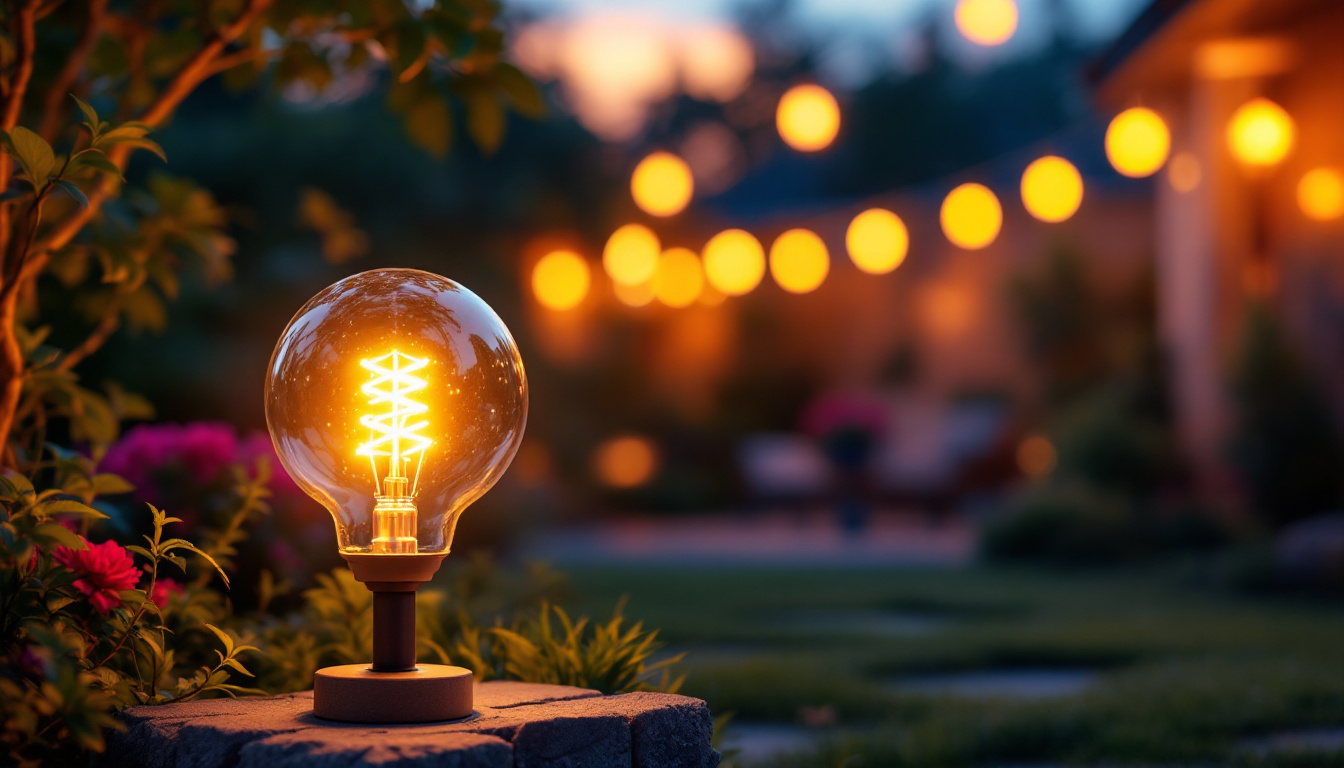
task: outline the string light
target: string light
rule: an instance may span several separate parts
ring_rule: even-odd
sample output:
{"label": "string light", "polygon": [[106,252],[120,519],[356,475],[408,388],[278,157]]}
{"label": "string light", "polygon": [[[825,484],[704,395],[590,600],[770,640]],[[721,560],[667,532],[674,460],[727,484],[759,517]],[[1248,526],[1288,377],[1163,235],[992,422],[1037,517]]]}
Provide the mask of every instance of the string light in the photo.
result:
{"label": "string light", "polygon": [[646,157],[636,166],[631,179],[631,190],[634,201],[642,210],[651,215],[665,217],[677,214],[687,206],[693,194],[693,179],[688,165],[679,157],[667,152],[654,152]]}
{"label": "string light", "polygon": [[954,13],[955,24],[963,36],[971,42],[984,46],[997,46],[1009,40],[1016,30],[1018,23],[1018,9],[1013,0],[961,0],[957,3]]}
{"label": "string light", "polygon": [[1291,149],[1294,142],[1295,127],[1292,119],[1284,109],[1268,99],[1256,98],[1244,104],[1235,111],[1227,127],[1227,140],[1233,155],[1246,165],[1261,167],[1272,166],[1283,160]]}
{"label": "string light", "polygon": [[608,275],[616,284],[635,285],[646,282],[651,278],[661,252],[660,242],[656,234],[647,227],[639,224],[627,224],[617,229],[609,238],[603,252],[603,266]]}
{"label": "string light", "polygon": [[940,212],[940,222],[946,237],[955,244],[965,249],[974,250],[989,246],[996,238],[1002,225],[1002,209],[996,196],[987,188],[977,183],[965,183],[952,190],[944,200]]}
{"label": "string light", "polygon": [[829,256],[824,243],[816,234],[806,229],[799,228],[786,231],[775,240],[771,247],[769,255],[769,267],[772,276],[780,287],[789,292],[798,294],[807,293],[816,289],[825,279],[829,270]]}
{"label": "string light", "polygon": [[1079,209],[1083,196],[1083,181],[1075,166],[1066,160],[1056,156],[1045,156],[1034,161],[1026,168],[1021,180],[1021,194],[1024,205],[1030,214],[1041,221],[1055,223],[1067,220]]}
{"label": "string light", "polygon": [[834,140],[840,128],[840,113],[838,103],[830,92],[818,85],[807,84],[793,87],[783,95],[778,105],[776,117],[778,131],[785,142],[796,151],[813,152],[827,148]]}
{"label": "string light", "polygon": [[846,247],[852,261],[861,271],[876,275],[890,273],[903,262],[907,254],[909,241],[907,228],[901,219],[890,211],[878,208],[862,211],[852,220],[846,232]]}
{"label": "string light", "polygon": [[682,308],[689,306],[698,299],[703,287],[704,278],[700,260],[694,252],[685,248],[672,248],[665,252],[659,261],[652,280],[653,295],[660,301],[669,307]]}
{"label": "string light", "polygon": [[538,302],[548,309],[557,310],[572,309],[581,303],[589,291],[591,279],[588,263],[572,251],[560,250],[546,254],[535,265],[532,275],[532,287]]}
{"label": "string light", "polygon": [[1170,150],[1170,133],[1165,121],[1155,112],[1141,106],[1122,111],[1109,124],[1105,137],[1105,149],[1112,166],[1123,175],[1135,178],[1141,178],[1153,175],[1165,162]]}
{"label": "string light", "polygon": [[1344,214],[1344,176],[1336,169],[1323,167],[1314,169],[1305,174],[1299,182],[1297,189],[1297,198],[1300,209],[1308,218],[1319,221],[1325,221],[1341,218]]}
{"label": "string light", "polygon": [[738,229],[730,229],[715,235],[703,249],[704,271],[710,285],[726,296],[739,296],[748,293],[756,287],[763,278],[766,266],[764,249],[758,240],[748,232]]}

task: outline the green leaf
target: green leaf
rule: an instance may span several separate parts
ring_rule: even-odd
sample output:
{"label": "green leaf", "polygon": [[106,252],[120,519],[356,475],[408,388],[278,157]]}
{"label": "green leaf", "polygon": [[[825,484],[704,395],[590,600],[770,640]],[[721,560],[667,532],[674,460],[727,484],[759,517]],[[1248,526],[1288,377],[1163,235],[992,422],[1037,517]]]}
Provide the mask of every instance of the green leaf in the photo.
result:
{"label": "green leaf", "polygon": [[76,185],[69,181],[64,179],[57,179],[54,183],[62,190],[77,202],[81,208],[87,208],[89,204],[88,198]]}
{"label": "green leaf", "polygon": [[142,138],[150,132],[148,128],[142,125],[132,124],[122,124],[103,134],[98,141],[98,145],[111,144],[120,143],[129,140]]}
{"label": "green leaf", "polygon": [[115,177],[119,180],[125,181],[121,171],[108,157],[99,150],[94,149],[78,155],[72,162],[72,168],[87,167]]}
{"label": "green leaf", "polygon": [[40,504],[37,509],[42,513],[47,515],[64,514],[71,514],[84,516],[96,519],[108,519],[107,515],[90,506],[74,500],[57,500]]}
{"label": "green leaf", "polygon": [[108,473],[99,473],[90,478],[95,493],[101,495],[115,495],[129,492],[135,490],[135,486],[125,479],[117,475]]}
{"label": "green leaf", "polygon": [[76,598],[69,596],[55,595],[48,598],[46,602],[47,610],[51,613],[55,613],[74,602]]}
{"label": "green leaf", "polygon": [[32,535],[34,539],[45,546],[50,547],[52,543],[68,547],[72,549],[81,550],[86,548],[86,544],[83,538],[56,522],[48,522],[39,525],[33,529]]}
{"label": "green leaf", "polygon": [[409,107],[404,114],[405,129],[412,142],[418,147],[436,158],[441,158],[446,155],[451,144],[452,132],[451,116],[447,102],[442,96],[436,93],[426,93]]}
{"label": "green leaf", "polygon": [[48,179],[55,167],[55,157],[51,146],[37,134],[21,126],[16,126],[9,132],[9,144],[29,181],[38,190],[47,183]]}
{"label": "green leaf", "polygon": [[229,634],[208,623],[202,624],[218,637],[225,649],[225,657],[231,657],[234,653],[234,640]]}
{"label": "green leaf", "polygon": [[465,91],[463,95],[467,109],[467,130],[475,142],[486,155],[493,154],[502,142],[505,124],[503,108],[494,92],[486,88],[474,87]]}
{"label": "green leaf", "polygon": [[162,148],[155,142],[149,139],[142,138],[140,139],[130,139],[117,142],[119,144],[148,150],[160,158],[162,161],[167,162],[166,156]]}
{"label": "green leaf", "polygon": [[99,118],[95,110],[88,104],[78,97],[71,94],[71,98],[75,101],[78,107],[84,116],[91,129],[96,129],[100,124]]}
{"label": "green leaf", "polygon": [[539,119],[546,115],[547,109],[541,92],[537,85],[516,67],[509,63],[501,62],[493,69],[496,82],[516,111],[530,118]]}

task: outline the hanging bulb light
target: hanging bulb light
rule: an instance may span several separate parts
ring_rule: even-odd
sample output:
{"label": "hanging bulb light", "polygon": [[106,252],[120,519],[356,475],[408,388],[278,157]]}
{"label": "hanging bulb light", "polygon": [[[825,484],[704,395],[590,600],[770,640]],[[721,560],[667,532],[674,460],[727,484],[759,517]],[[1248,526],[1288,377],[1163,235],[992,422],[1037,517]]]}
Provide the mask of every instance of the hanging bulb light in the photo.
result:
{"label": "hanging bulb light", "polygon": [[449,550],[460,514],[499,480],[517,450],[525,427],[528,401],[526,377],[516,345],[501,319],[477,296],[451,280],[419,270],[381,269],[350,276],[320,292],[295,315],[280,338],[266,374],[265,401],[267,421],[280,461],[299,486],[333,514],[339,551],[358,579],[374,592],[373,662],[318,669],[314,687],[314,712],[318,717],[351,722],[424,722],[464,717],[472,711],[471,671],[457,667],[415,663],[415,590],[435,573]]}

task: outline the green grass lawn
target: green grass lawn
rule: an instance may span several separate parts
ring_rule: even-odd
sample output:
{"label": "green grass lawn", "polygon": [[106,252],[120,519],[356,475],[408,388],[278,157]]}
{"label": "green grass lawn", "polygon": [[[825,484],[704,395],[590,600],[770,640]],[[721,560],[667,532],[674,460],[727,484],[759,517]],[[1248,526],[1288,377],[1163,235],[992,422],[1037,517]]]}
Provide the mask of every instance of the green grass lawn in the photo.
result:
{"label": "green grass lawn", "polygon": [[[943,571],[610,567],[570,571],[578,610],[601,617],[619,596],[629,595],[628,614],[658,628],[671,649],[687,651],[685,693],[707,699],[716,713],[732,711],[739,722],[797,723],[803,708],[832,710],[837,724],[819,731],[819,751],[782,761],[787,765],[982,766],[1023,763],[1344,766],[1344,753],[1255,755],[1237,749],[1246,739],[1286,730],[1344,726],[1344,607],[1317,601],[1238,597],[1185,584],[1170,568],[1082,572],[989,568]],[[890,681],[905,674],[1026,667],[1090,668],[1101,672],[1097,683],[1075,696],[1037,700],[973,699],[901,693]],[[917,622],[908,634],[866,626],[852,617],[904,617]]]}

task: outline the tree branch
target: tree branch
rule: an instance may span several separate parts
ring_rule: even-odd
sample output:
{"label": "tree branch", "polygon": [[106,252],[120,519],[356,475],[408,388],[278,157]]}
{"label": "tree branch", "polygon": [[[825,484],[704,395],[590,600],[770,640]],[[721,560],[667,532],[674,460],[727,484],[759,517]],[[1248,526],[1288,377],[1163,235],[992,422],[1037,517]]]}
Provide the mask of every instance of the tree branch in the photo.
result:
{"label": "tree branch", "polygon": [[[34,0],[26,0],[19,5],[15,18],[16,60],[14,75],[8,82],[3,112],[0,116],[0,127],[7,131],[11,129],[17,124],[28,83],[32,75],[35,46],[35,14],[38,3]],[[8,174],[1,181],[8,182]]]}
{"label": "tree branch", "polygon": [[119,302],[114,300],[110,304],[91,333],[84,341],[67,353],[54,367],[59,371],[67,371],[72,369],[86,358],[101,348],[120,325],[119,316],[121,307]]}
{"label": "tree branch", "polygon": [[[211,66],[228,45],[240,37],[271,4],[273,0],[250,0],[246,9],[235,21],[217,32],[174,77],[137,121],[153,126],[161,124],[190,93],[212,74]],[[116,180],[105,178],[88,196],[88,205],[78,209],[52,229],[34,248],[34,257],[28,261],[33,275],[39,273],[50,252],[66,245],[98,211],[115,187]],[[108,153],[108,158],[123,171],[131,149],[119,144]]]}
{"label": "tree branch", "polygon": [[85,65],[102,32],[102,26],[109,0],[90,0],[87,17],[79,39],[46,94],[42,121],[37,132],[49,143],[53,143],[60,129],[60,119],[70,91],[82,73]]}

